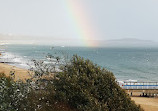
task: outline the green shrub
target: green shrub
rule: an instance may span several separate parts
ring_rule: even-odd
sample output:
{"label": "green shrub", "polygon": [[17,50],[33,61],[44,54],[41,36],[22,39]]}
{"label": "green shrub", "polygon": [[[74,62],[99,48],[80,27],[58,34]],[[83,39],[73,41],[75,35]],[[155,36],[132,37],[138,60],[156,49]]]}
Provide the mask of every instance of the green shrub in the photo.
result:
{"label": "green shrub", "polygon": [[13,81],[13,79],[9,77],[7,77],[3,74],[0,74],[0,111],[18,111],[21,104],[21,102],[23,99],[24,98],[25,98],[27,94],[27,90],[25,86],[25,84],[24,84],[20,81],[17,82]]}
{"label": "green shrub", "polygon": [[63,67],[62,68],[62,72],[56,75],[54,82],[55,89],[56,93],[55,92],[56,99],[60,100],[58,101],[63,101],[67,103],[73,107],[79,109],[77,110],[98,111],[138,111],[142,110],[140,107],[135,104],[125,92],[124,90],[120,88],[117,84],[114,76],[113,73],[99,67],[99,66],[95,65],[90,61],[89,60],[85,60],[82,58],[76,55],[72,57],[71,62]]}
{"label": "green shrub", "polygon": [[71,107],[70,106],[70,105],[63,102],[60,102],[54,98],[55,93],[54,86],[52,83],[52,80],[38,79],[40,80],[34,81],[35,83],[36,84],[32,85],[31,89],[28,95],[27,94],[27,98],[23,99],[23,103],[25,103],[21,108],[20,110],[26,109],[24,110],[29,111],[76,111]]}

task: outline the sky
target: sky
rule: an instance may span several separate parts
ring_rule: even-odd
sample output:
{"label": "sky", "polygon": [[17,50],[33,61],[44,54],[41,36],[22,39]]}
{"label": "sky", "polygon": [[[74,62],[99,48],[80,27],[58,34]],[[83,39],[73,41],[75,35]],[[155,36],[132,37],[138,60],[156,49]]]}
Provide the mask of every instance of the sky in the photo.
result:
{"label": "sky", "polygon": [[147,40],[158,41],[158,1],[156,0],[0,0],[0,41],[10,42],[10,40],[15,43],[20,40],[20,43],[34,43],[38,42],[47,44],[48,43],[54,43],[59,44],[73,44],[89,46],[95,46],[100,45],[98,41],[119,39],[126,38],[134,38],[143,40]]}

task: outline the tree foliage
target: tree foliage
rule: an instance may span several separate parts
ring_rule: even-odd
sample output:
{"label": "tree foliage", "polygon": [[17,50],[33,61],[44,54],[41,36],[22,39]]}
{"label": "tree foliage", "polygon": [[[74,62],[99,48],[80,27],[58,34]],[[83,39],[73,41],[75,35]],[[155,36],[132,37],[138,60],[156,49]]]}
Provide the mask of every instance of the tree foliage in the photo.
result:
{"label": "tree foliage", "polygon": [[21,101],[26,97],[28,93],[28,88],[27,90],[26,84],[25,84],[21,81],[16,81],[18,82],[12,81],[14,80],[10,77],[6,77],[3,73],[1,74],[0,75],[0,111],[18,111],[18,109],[19,109],[21,105]]}
{"label": "tree foliage", "polygon": [[76,55],[72,57],[71,62],[63,67],[62,68],[62,72],[56,75],[56,79],[54,80],[54,84],[56,91],[56,98],[60,100],[60,101],[64,101],[76,108],[80,110],[95,111],[137,111],[142,110],[140,107],[135,104],[125,92],[125,91],[118,86],[114,76],[112,72],[109,71],[94,64],[89,60],[85,60],[82,58]]}

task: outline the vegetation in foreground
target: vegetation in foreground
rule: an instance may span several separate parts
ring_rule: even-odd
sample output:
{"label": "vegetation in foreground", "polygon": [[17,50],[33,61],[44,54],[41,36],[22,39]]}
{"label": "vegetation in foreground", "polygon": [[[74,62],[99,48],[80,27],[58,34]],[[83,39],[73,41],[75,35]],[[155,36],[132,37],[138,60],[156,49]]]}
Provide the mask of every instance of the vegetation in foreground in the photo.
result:
{"label": "vegetation in foreground", "polygon": [[58,57],[56,63],[52,62],[52,64],[45,64],[41,62],[34,61],[35,65],[35,69],[32,70],[35,72],[33,77],[25,82],[19,81],[13,81],[13,79],[4,75],[5,74],[0,74],[0,111],[142,111],[143,109],[136,105],[125,92],[125,91],[118,86],[115,79],[113,73],[92,63],[90,60],[86,60],[76,55],[72,57],[71,61],[61,66],[60,71],[55,70],[56,66],[59,66],[59,59]]}

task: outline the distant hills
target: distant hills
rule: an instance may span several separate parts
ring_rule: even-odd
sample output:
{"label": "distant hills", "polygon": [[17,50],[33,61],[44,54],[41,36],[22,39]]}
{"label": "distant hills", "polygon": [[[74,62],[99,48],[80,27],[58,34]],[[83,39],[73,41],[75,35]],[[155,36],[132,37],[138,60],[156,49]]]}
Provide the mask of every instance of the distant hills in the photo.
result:
{"label": "distant hills", "polygon": [[[47,37],[31,36],[18,35],[6,34],[0,34],[0,44],[48,44],[46,45],[50,44],[56,46],[84,46],[83,40],[66,38],[60,39],[62,38],[54,37]],[[98,46],[101,47],[158,47],[158,43],[150,40],[142,40],[134,38],[122,38],[124,39],[120,39],[104,40],[86,40],[87,43],[98,43]]]}
{"label": "distant hills", "polygon": [[158,47],[158,43],[156,42],[154,42],[150,40],[142,40],[134,38],[124,38],[122,39],[116,39],[110,40],[100,41],[100,45],[104,47]]}

